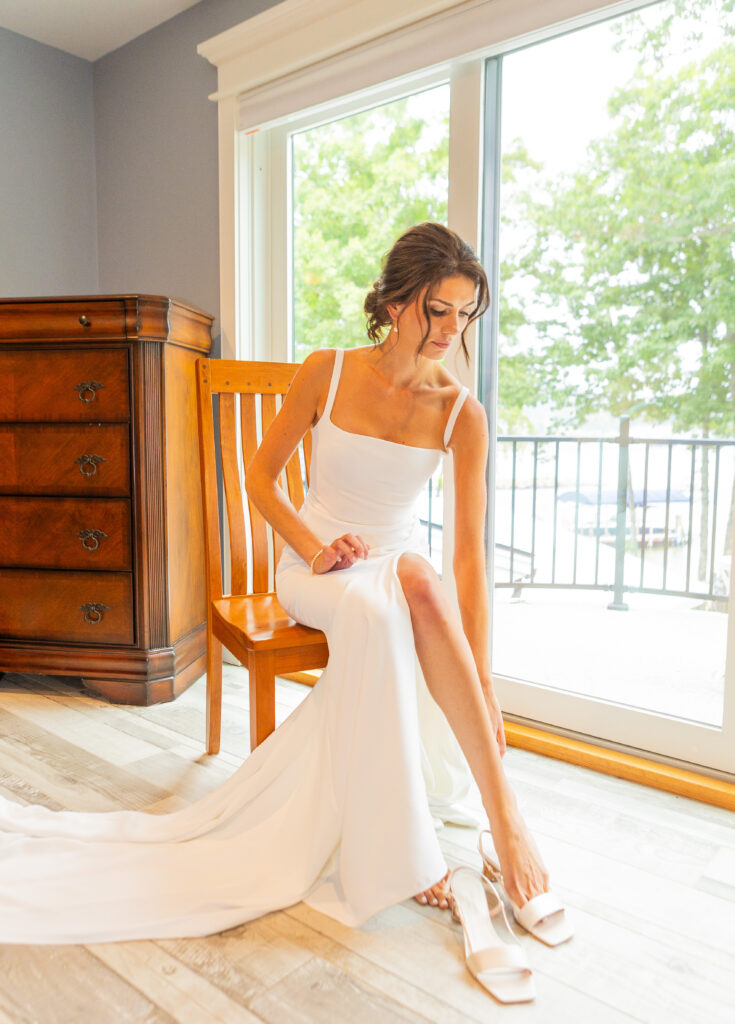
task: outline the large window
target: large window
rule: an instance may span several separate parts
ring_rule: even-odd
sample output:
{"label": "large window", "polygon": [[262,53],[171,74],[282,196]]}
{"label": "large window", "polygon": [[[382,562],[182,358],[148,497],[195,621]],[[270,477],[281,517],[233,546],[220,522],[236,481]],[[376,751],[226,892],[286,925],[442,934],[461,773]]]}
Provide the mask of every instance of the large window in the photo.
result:
{"label": "large window", "polygon": [[[654,4],[623,3],[615,18],[585,13],[575,24],[461,58],[296,113],[241,137],[240,209],[243,213],[240,304],[250,357],[301,359],[315,347],[365,344],[362,302],[384,253],[402,227],[428,217],[446,222],[470,239],[482,237],[482,257],[491,277],[492,307],[470,345],[471,365],[449,365],[485,402],[491,429],[488,535],[493,670],[504,711],[509,717],[735,775],[735,643],[735,616],[729,603],[735,451],[735,247],[733,243],[735,138],[733,4],[710,0],[664,0]],[[453,502],[437,502],[437,489],[451,493],[451,476],[434,482],[422,509],[437,565],[450,565]],[[351,81],[383,61],[389,79],[393,49],[342,65]],[[316,97],[326,78],[320,70],[309,96]]]}

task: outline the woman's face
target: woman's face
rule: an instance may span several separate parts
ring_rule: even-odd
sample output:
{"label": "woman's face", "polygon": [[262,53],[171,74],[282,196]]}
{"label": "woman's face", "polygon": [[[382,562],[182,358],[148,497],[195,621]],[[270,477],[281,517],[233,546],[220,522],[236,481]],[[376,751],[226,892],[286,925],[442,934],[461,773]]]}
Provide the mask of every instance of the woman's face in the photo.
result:
{"label": "woman's face", "polygon": [[[423,357],[435,360],[441,360],[464,329],[476,306],[477,301],[475,284],[468,278],[461,275],[455,275],[443,279],[432,291],[422,290],[414,302],[402,307],[389,307],[389,311],[397,324],[400,344],[417,349],[428,329],[428,337],[421,351]],[[424,313],[424,298],[426,294],[430,320],[428,326]]]}

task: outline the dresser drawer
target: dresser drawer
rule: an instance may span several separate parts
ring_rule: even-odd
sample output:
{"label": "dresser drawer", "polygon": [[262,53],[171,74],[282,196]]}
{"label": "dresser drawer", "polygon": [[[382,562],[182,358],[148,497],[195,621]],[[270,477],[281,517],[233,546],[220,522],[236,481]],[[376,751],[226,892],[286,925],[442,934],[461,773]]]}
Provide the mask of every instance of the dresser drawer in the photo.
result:
{"label": "dresser drawer", "polygon": [[27,640],[68,641],[90,644],[132,644],[134,639],[133,618],[132,576],[123,573],[66,572],[13,569],[0,569],[0,636]]}
{"label": "dresser drawer", "polygon": [[0,567],[32,567],[83,570],[96,569],[125,571],[132,569],[130,503],[128,499],[93,498],[7,497],[0,497],[0,521],[2,532],[0,540]]}
{"label": "dresser drawer", "polygon": [[0,351],[0,421],[95,422],[123,422],[129,420],[128,352],[124,349],[73,349],[66,351],[56,349],[48,351]]}
{"label": "dresser drawer", "polygon": [[126,337],[124,305],[122,301],[106,299],[98,301],[91,298],[64,302],[46,301],[42,303],[3,301],[0,322],[0,340],[78,340],[84,342],[99,338],[122,338]]}
{"label": "dresser drawer", "polygon": [[0,494],[33,495],[93,495],[122,497],[129,495],[129,427],[125,424],[44,425],[0,424]]}

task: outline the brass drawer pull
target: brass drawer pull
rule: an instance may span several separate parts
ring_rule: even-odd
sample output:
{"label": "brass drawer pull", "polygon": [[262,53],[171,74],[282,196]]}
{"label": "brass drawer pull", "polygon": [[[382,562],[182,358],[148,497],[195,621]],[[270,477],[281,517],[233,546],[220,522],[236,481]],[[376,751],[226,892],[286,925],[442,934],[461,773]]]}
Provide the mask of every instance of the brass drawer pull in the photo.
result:
{"label": "brass drawer pull", "polygon": [[97,465],[107,460],[97,455],[85,455],[76,459],[75,463],[79,464],[80,473],[86,477],[93,477],[97,472]]}
{"label": "brass drawer pull", "polygon": [[102,383],[92,381],[83,382],[73,387],[78,393],[79,400],[85,403],[89,403],[95,400],[96,396],[96,391],[105,387]]}
{"label": "brass drawer pull", "polygon": [[108,535],[102,531],[95,529],[85,529],[76,534],[81,540],[82,547],[86,550],[91,551],[96,551],[99,547],[99,543],[101,539],[106,539]]}
{"label": "brass drawer pull", "polygon": [[81,314],[78,319],[79,323],[83,326],[86,327],[91,326],[90,321],[86,315]]}
{"label": "brass drawer pull", "polygon": [[89,624],[94,625],[98,624],[102,621],[104,612],[110,610],[108,606],[98,602],[90,602],[79,607],[84,613],[84,620]]}

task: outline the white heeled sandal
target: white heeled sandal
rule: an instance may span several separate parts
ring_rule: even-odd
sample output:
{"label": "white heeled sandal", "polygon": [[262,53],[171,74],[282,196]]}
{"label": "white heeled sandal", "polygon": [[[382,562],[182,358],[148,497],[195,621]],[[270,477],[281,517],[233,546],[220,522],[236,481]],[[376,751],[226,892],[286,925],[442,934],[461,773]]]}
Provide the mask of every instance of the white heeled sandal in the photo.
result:
{"label": "white heeled sandal", "polygon": [[535,984],[524,952],[509,925],[502,902],[493,885],[473,868],[462,866],[452,870],[449,877],[449,892],[453,915],[462,927],[467,968],[482,986],[498,1001],[504,1003],[517,1003],[533,1000],[535,996]]}
{"label": "white heeled sandal", "polygon": [[[515,920],[534,937],[549,946],[556,946],[572,938],[574,933],[573,927],[567,918],[565,909],[559,898],[553,892],[544,892],[532,898],[520,908],[508,898]],[[482,859],[484,876],[493,882],[502,882],[502,875],[490,831],[484,830],[478,835],[478,848]]]}

